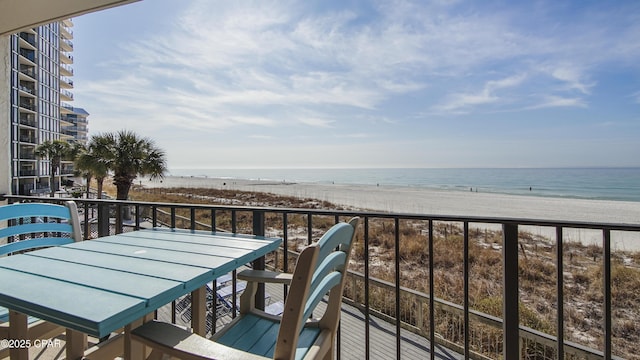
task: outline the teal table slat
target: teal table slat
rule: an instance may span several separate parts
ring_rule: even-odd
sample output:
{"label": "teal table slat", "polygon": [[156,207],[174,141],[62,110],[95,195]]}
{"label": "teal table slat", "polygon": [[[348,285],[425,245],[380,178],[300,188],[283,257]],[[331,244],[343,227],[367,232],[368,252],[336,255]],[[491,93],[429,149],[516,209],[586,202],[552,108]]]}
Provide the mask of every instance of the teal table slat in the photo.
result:
{"label": "teal table slat", "polygon": [[[179,282],[109,269],[51,259],[34,257],[26,255],[12,256],[1,262],[0,267],[67,282],[134,297],[147,301],[147,307],[158,308],[183,294],[184,284]],[[99,257],[101,254],[94,254],[92,258]]]}
{"label": "teal table slat", "polygon": [[236,258],[223,256],[205,255],[189,252],[168,250],[131,245],[127,245],[91,240],[67,245],[67,247],[87,250],[129,257],[132,262],[136,259],[149,259],[157,261],[161,261],[170,264],[187,264],[202,267],[208,267],[215,271],[213,276],[216,276],[215,269],[228,264],[234,265],[238,262]]}
{"label": "teal table slat", "polygon": [[118,324],[126,324],[140,317],[146,308],[146,302],[141,299],[57,280],[11,270],[0,268],[0,279],[12,279],[0,281],[0,305],[36,317],[95,336],[103,336],[116,329]]}
{"label": "teal table slat", "polygon": [[[97,253],[81,249],[77,249],[65,247],[54,247],[27,254],[28,256],[56,259],[69,262],[107,268],[130,273],[151,276],[185,283],[187,287],[192,288],[213,278],[213,270],[209,267],[201,267],[178,264],[172,264],[172,266],[167,266],[166,262],[144,259],[137,259],[133,262],[129,257],[103,253]],[[98,254],[101,256],[94,256]]]}
{"label": "teal table slat", "polygon": [[220,256],[227,257],[233,259],[250,254],[252,255],[256,252],[254,248],[247,249],[225,246],[213,246],[208,244],[194,243],[188,243],[170,240],[135,237],[121,236],[93,240],[96,242],[105,242],[130,246],[134,246],[154,249],[167,250],[181,252],[188,252],[194,254]]}
{"label": "teal table slat", "polygon": [[[204,244],[214,246],[220,246],[254,250],[271,243],[271,241],[263,237],[250,237],[225,233],[213,233],[202,231],[194,231],[193,233],[188,230],[178,229],[174,230],[162,229],[156,229],[152,230],[147,230],[131,232],[122,234],[122,237],[150,238],[174,241],[174,242],[195,243]],[[190,236],[183,236],[187,234]]]}
{"label": "teal table slat", "polygon": [[214,246],[224,246],[224,242],[234,242],[240,240],[242,245],[238,245],[238,247],[257,250],[263,255],[269,252],[276,250],[280,244],[280,239],[242,234],[220,233],[194,230],[178,229],[154,228],[121,234],[123,236],[151,237],[161,239],[170,236],[173,240],[185,242],[195,242],[207,244]]}

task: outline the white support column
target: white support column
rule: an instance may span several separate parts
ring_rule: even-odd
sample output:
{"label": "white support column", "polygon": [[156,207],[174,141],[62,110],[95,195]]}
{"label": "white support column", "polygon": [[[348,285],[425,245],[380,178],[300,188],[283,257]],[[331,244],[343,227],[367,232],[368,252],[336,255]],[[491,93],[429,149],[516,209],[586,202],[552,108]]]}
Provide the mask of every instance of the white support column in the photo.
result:
{"label": "white support column", "polygon": [[0,119],[0,194],[7,194],[11,193],[11,127],[10,113],[11,109],[10,92],[11,59],[10,40],[10,36],[0,36],[0,90]]}

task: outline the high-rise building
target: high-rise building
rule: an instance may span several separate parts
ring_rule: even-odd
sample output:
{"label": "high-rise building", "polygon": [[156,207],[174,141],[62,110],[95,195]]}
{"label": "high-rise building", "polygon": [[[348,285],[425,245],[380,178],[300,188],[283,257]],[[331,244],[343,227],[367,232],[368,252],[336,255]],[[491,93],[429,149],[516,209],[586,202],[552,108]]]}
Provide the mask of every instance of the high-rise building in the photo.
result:
{"label": "high-rise building", "polygon": [[[10,113],[11,143],[12,193],[30,195],[50,192],[53,187],[50,183],[50,160],[38,158],[35,154],[35,148],[46,141],[61,140],[86,142],[86,117],[88,113],[82,109],[79,118],[69,102],[73,101],[73,67],[73,42],[72,20],[67,19],[23,31],[10,37],[11,56],[10,93],[11,108]],[[64,183],[73,173],[72,162],[67,161],[62,164],[56,175],[56,182]],[[77,118],[82,119],[79,125]]]}

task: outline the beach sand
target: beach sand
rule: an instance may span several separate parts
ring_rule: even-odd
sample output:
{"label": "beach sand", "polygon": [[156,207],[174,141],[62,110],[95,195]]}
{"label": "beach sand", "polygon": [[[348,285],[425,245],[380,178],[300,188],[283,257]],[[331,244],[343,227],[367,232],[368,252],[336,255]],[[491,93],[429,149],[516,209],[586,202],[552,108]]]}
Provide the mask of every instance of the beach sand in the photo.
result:
{"label": "beach sand", "polygon": [[[183,187],[225,189],[244,191],[266,192],[275,194],[316,199],[341,205],[382,212],[411,213],[437,215],[519,218],[542,220],[590,222],[625,224],[640,224],[640,202],[632,202],[522,196],[491,193],[438,190],[407,187],[360,185],[298,183],[249,180],[170,176],[160,180],[151,181],[142,179],[136,183],[148,188],[161,187]],[[640,234],[613,232],[612,237],[612,245],[614,249],[640,251]],[[598,231],[580,230],[572,230],[566,234],[569,240],[585,243],[601,243],[602,234]],[[547,236],[555,233],[553,229],[529,228],[525,230]]]}

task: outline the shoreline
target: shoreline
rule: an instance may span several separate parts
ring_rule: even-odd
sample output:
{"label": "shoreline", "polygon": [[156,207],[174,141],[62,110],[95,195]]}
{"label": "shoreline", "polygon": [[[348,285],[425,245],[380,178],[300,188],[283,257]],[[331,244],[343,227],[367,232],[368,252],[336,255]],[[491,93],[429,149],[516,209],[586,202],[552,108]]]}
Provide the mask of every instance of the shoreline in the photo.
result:
{"label": "shoreline", "polygon": [[[242,191],[263,192],[302,198],[310,198],[365,210],[399,213],[483,217],[518,218],[559,221],[572,221],[594,223],[640,224],[640,202],[562,198],[552,198],[532,196],[417,188],[407,186],[328,184],[281,182],[222,178],[175,176],[169,176],[161,180],[140,179],[135,183],[148,188],[169,188],[176,187],[221,189]],[[612,247],[622,250],[640,251],[640,233],[617,233]],[[585,244],[598,243],[602,237],[596,230],[574,230],[567,236]],[[554,229],[535,227],[536,233],[543,235],[547,233],[554,234]]]}

